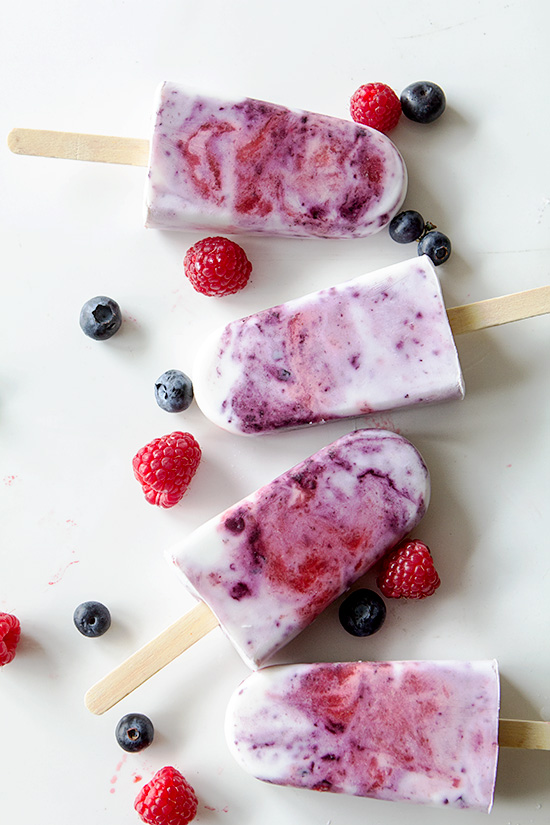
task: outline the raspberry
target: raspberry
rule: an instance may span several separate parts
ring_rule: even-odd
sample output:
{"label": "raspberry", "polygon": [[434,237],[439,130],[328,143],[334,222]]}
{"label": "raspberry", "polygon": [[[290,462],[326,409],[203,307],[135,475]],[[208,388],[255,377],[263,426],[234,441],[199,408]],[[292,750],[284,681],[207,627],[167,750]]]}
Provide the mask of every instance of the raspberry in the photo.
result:
{"label": "raspberry", "polygon": [[385,133],[393,129],[398,123],[402,110],[400,100],[392,89],[384,83],[369,83],[359,87],[351,97],[350,110],[353,120],[357,122]]}
{"label": "raspberry", "polygon": [[417,540],[404,540],[382,560],[380,572],[377,579],[377,585],[384,596],[388,598],[408,598],[421,599],[433,594],[440,584],[440,579],[435,569],[429,548],[423,543]]}
{"label": "raspberry", "polygon": [[0,666],[7,664],[12,661],[15,656],[16,650],[20,637],[21,630],[19,620],[13,615],[4,612],[0,612]]}
{"label": "raspberry", "polygon": [[236,293],[247,284],[252,268],[251,264],[244,251],[239,245],[224,237],[209,237],[194,244],[187,252],[184,259],[184,267],[185,273],[196,291],[209,296],[222,296]]}
{"label": "raspberry", "polygon": [[159,770],[153,777],[151,781],[142,788],[135,800],[134,807],[143,821],[152,825],[186,825],[196,816],[198,801],[194,790],[179,771],[173,767],[167,766]]}
{"label": "raspberry", "polygon": [[139,450],[133,459],[134,476],[142,485],[147,502],[165,508],[170,508],[179,502],[187,489],[197,469],[201,459],[201,450],[198,443],[191,434],[177,431],[155,439]]}

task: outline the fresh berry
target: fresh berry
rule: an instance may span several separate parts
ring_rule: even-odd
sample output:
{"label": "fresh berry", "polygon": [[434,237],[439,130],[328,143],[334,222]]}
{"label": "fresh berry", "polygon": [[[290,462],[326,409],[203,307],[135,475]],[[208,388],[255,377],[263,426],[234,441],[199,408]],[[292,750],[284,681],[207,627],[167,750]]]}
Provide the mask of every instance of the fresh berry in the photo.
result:
{"label": "fresh berry", "polygon": [[417,251],[419,256],[425,254],[432,260],[435,267],[447,261],[451,254],[451,241],[446,235],[438,230],[431,230],[424,234],[418,244]]}
{"label": "fresh berry", "polygon": [[168,412],[181,412],[187,410],[193,399],[193,386],[190,378],[185,374],[178,370],[168,370],[159,377],[155,384],[155,395],[158,405],[164,410]]}
{"label": "fresh berry", "polygon": [[252,266],[241,246],[226,238],[217,236],[206,238],[194,244],[187,252],[184,259],[184,271],[196,291],[209,296],[223,296],[235,293],[245,287],[249,279]]}
{"label": "fresh berry", "polygon": [[120,328],[122,321],[121,311],[117,302],[112,299],[105,296],[97,296],[87,301],[83,306],[80,313],[80,326],[84,333],[89,337],[95,340],[106,340],[112,337]]}
{"label": "fresh berry", "polygon": [[133,468],[136,479],[141,483],[147,502],[165,508],[170,508],[179,502],[187,489],[199,465],[201,458],[201,450],[199,444],[190,433],[176,432],[155,439],[139,450],[133,459]]}
{"label": "fresh berry", "polygon": [[359,87],[351,97],[350,108],[352,119],[357,122],[385,133],[393,129],[398,123],[401,113],[401,104],[395,92],[386,84],[378,83],[369,83]]}
{"label": "fresh berry", "polygon": [[406,117],[413,121],[420,123],[431,123],[442,115],[446,106],[446,99],[443,90],[434,82],[416,82],[406,87],[401,94],[400,101],[403,113]]}
{"label": "fresh berry", "polygon": [[383,558],[377,581],[377,586],[386,598],[403,598],[421,599],[433,594],[440,585],[440,579],[435,569],[430,551],[426,545],[418,540],[405,540]]}
{"label": "fresh berry", "polygon": [[14,615],[2,612],[0,612],[0,667],[12,661],[15,656],[18,643],[20,638],[21,630],[19,621]]}
{"label": "fresh berry", "polygon": [[135,800],[134,806],[143,821],[152,825],[185,825],[194,819],[197,811],[198,801],[194,790],[180,772],[173,767],[167,766],[159,770],[153,777],[151,781],[142,788]]}
{"label": "fresh berry", "polygon": [[108,608],[98,602],[92,601],[88,601],[79,605],[75,610],[73,616],[74,623],[79,632],[88,637],[98,637],[104,634],[110,628],[111,622],[111,616]]}
{"label": "fresh berry", "polygon": [[339,620],[346,631],[352,635],[362,637],[371,635],[378,631],[384,622],[386,614],[386,608],[383,600],[377,593],[368,589],[359,589],[350,594],[341,604],[339,610]]}
{"label": "fresh berry", "polygon": [[154,728],[152,722],[147,716],[137,713],[130,713],[122,717],[118,723],[115,732],[115,736],[118,743],[122,749],[128,752],[138,752],[149,746],[152,742],[154,737]]}
{"label": "fresh berry", "polygon": [[406,210],[396,215],[391,221],[389,225],[389,233],[391,238],[398,243],[408,243],[419,240],[424,232],[425,224],[423,217],[417,211],[411,210]]}

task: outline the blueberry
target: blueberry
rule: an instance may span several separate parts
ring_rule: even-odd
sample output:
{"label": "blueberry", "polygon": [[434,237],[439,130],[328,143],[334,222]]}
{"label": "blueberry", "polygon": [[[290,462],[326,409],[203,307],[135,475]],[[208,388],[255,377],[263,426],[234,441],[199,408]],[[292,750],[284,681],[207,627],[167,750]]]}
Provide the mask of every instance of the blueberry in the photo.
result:
{"label": "blueberry", "polygon": [[433,230],[426,233],[420,241],[417,250],[419,255],[426,254],[432,261],[435,267],[447,261],[451,253],[451,240],[444,234],[437,230]]}
{"label": "blueberry", "polygon": [[370,636],[379,630],[385,620],[386,612],[385,604],[381,597],[373,591],[368,589],[359,589],[350,594],[341,604],[339,610],[339,620],[346,631],[355,636]]}
{"label": "blueberry", "polygon": [[122,717],[118,723],[115,732],[115,736],[118,743],[122,749],[128,752],[138,752],[149,746],[152,742],[154,737],[154,728],[150,719],[143,714],[135,713],[130,713]]}
{"label": "blueberry", "polygon": [[400,97],[401,104],[404,115],[411,120],[420,123],[429,123],[434,121],[441,116],[445,109],[446,103],[445,95],[442,89],[436,84],[431,82],[422,81],[411,84],[404,89]]}
{"label": "blueberry", "polygon": [[419,239],[424,232],[425,224],[423,217],[417,211],[411,210],[407,210],[396,215],[391,221],[389,225],[389,233],[391,238],[398,243],[409,243]]}
{"label": "blueberry", "polygon": [[113,336],[120,328],[122,321],[121,311],[117,302],[110,298],[105,296],[96,296],[85,303],[82,308],[80,314],[80,326],[84,333],[89,337],[95,340],[106,340]]}
{"label": "blueberry", "polygon": [[161,375],[155,384],[155,395],[158,405],[164,410],[168,412],[180,412],[186,410],[190,405],[193,399],[193,386],[190,378],[185,374],[178,370],[168,370]]}
{"label": "blueberry", "polygon": [[80,604],[75,610],[73,616],[74,623],[79,632],[88,637],[98,637],[104,634],[109,628],[111,624],[111,618],[109,610],[102,603],[91,601]]}

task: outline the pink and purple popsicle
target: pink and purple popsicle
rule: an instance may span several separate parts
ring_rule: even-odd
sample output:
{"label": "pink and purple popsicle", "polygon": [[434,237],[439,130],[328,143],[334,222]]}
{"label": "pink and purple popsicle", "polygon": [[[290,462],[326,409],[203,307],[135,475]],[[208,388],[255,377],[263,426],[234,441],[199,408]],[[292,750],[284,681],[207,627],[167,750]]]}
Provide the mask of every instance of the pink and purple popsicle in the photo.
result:
{"label": "pink and purple popsicle", "polygon": [[458,356],[434,266],[426,256],[420,256],[234,321],[209,336],[198,351],[193,370],[195,399],[206,416],[219,426],[237,434],[254,435],[381,411],[463,398],[464,388]]}
{"label": "pink and purple popsicle", "polygon": [[375,429],[362,429],[343,436],[194,531],[168,552],[168,557],[191,592],[208,606],[245,661],[252,667],[259,666],[310,624],[321,612],[414,527],[424,515],[430,496],[429,474],[423,460],[413,445],[397,433]]}
{"label": "pink and purple popsicle", "polygon": [[275,784],[389,800],[488,811],[492,808],[498,753],[499,705],[499,681],[496,661],[461,662],[453,661],[408,661],[286,665],[265,668],[249,676],[234,693],[227,710],[226,733],[229,748],[240,765],[257,778]]}
{"label": "pink and purple popsicle", "polygon": [[407,176],[403,159],[391,141],[379,132],[349,121],[248,98],[233,101],[197,94],[176,83],[164,82],[158,92],[146,194],[146,226],[165,229],[197,229],[220,233],[253,233],[297,237],[351,238],[368,236],[386,226],[402,204],[406,190]]}

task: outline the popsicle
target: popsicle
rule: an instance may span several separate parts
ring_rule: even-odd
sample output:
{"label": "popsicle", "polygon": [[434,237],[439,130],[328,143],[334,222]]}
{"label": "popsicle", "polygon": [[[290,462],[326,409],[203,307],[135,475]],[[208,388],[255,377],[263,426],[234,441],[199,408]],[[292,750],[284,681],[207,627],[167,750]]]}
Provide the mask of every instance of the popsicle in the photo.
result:
{"label": "popsicle", "polygon": [[242,767],[257,778],[275,784],[389,800],[459,808],[470,808],[488,812],[492,808],[499,746],[550,748],[550,723],[501,720],[499,729],[499,679],[496,661],[402,661],[270,666],[252,674],[235,690],[226,713],[226,737],[231,753]]}
{"label": "popsicle", "polygon": [[[429,503],[430,487],[428,470],[416,448],[402,436],[385,430],[363,429],[346,434],[206,523],[169,551],[167,556],[186,586],[199,601],[196,611],[206,631],[219,624],[246,663],[253,669],[264,663],[310,623],[420,521]],[[129,659],[87,693],[87,706],[98,714],[109,708],[204,634],[200,626],[191,625],[193,639],[189,638],[189,615]]]}
{"label": "popsicle", "polygon": [[464,394],[464,384],[452,330],[463,332],[550,311],[550,286],[512,296],[446,310],[434,266],[425,254],[231,322],[210,334],[200,347],[192,370],[196,402],[206,416],[218,426],[240,435],[254,435],[411,406],[461,399]]}
{"label": "popsicle", "polygon": [[368,236],[386,226],[401,206],[406,192],[407,176],[403,159],[391,141],[379,132],[350,121],[248,98],[229,100],[199,94],[176,83],[163,82],[156,95],[154,128],[151,143],[130,139],[18,129],[9,134],[9,147],[16,153],[149,165],[145,196],[146,226],[164,229],[212,231],[218,233],[256,233],[296,237],[351,238]]}

